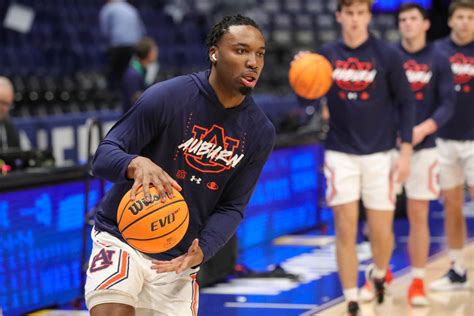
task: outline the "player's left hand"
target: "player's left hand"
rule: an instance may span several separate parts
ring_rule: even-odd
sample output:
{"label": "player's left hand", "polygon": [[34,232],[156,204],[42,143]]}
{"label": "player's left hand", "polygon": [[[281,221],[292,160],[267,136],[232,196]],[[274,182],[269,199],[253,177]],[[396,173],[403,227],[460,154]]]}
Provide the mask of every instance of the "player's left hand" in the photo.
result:
{"label": "player's left hand", "polygon": [[186,253],[180,256],[168,261],[152,260],[152,264],[151,269],[156,270],[157,273],[170,272],[174,271],[179,274],[188,269],[192,267],[197,266],[202,263],[204,256],[203,252],[199,245],[199,239],[194,239],[194,240]]}
{"label": "player's left hand", "polygon": [[417,125],[413,128],[412,139],[412,145],[415,146],[423,141],[428,135],[432,134],[437,131],[438,127],[436,122],[432,119],[430,118]]}
{"label": "player's left hand", "polygon": [[393,167],[392,173],[395,177],[395,181],[400,184],[405,182],[408,177],[410,172],[411,162],[412,151],[413,151],[411,144],[406,143],[402,143],[400,147],[400,154]]}
{"label": "player's left hand", "polygon": [[425,131],[422,127],[418,126],[416,126],[413,128],[412,141],[412,145],[415,146],[422,142],[425,139],[426,135]]}

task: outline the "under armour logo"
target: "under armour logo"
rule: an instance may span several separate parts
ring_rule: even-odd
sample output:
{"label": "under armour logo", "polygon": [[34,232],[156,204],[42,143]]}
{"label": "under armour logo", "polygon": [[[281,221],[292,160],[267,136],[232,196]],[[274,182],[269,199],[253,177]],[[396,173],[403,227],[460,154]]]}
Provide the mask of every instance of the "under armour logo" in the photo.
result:
{"label": "under armour logo", "polygon": [[192,182],[196,182],[196,184],[201,184],[199,183],[203,180],[200,178],[198,178],[193,175],[190,180]]}

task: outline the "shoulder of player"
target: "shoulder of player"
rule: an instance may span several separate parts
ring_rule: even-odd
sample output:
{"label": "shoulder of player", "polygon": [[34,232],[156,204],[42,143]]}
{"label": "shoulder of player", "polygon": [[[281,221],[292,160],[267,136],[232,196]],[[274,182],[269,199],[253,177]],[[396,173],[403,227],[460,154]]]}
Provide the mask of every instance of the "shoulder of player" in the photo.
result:
{"label": "shoulder of player", "polygon": [[192,80],[189,76],[180,76],[156,83],[146,89],[143,95],[144,99],[153,103],[160,102],[165,104],[170,102],[174,104],[183,103],[179,101],[191,95],[196,88],[196,87]]}
{"label": "shoulder of player", "polygon": [[450,41],[450,37],[448,36],[441,38],[434,41],[433,42],[433,46],[437,48],[440,48],[447,45]]}
{"label": "shoulder of player", "polygon": [[401,54],[401,50],[398,46],[398,45],[393,43],[389,43],[381,39],[374,37],[372,37],[372,42],[377,48],[378,49],[384,52],[384,56],[386,54],[388,58],[391,55],[395,55],[400,56]]}
{"label": "shoulder of player", "polygon": [[260,106],[258,106],[252,98],[249,102],[252,102],[251,106],[248,107],[249,109],[248,113],[249,117],[248,121],[251,126],[248,126],[249,128],[254,134],[256,138],[261,138],[269,140],[275,138],[276,131],[274,125],[265,113]]}
{"label": "shoulder of player", "polygon": [[403,50],[390,43],[388,43],[380,39],[374,38],[373,43],[375,49],[376,55],[381,61],[383,66],[392,69],[404,61],[403,55]]}
{"label": "shoulder of player", "polygon": [[336,49],[341,48],[342,48],[340,41],[333,41],[335,42],[330,42],[325,44],[319,49],[318,53],[324,56],[327,56],[332,53],[335,52]]}

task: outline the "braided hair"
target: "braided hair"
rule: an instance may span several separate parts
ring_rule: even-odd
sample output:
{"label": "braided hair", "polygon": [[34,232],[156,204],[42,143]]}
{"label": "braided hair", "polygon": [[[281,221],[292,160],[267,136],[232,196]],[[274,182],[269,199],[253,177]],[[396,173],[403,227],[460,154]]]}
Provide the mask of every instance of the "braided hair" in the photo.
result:
{"label": "braided hair", "polygon": [[214,25],[208,35],[207,34],[206,43],[207,47],[210,48],[213,46],[217,46],[217,44],[220,40],[223,35],[229,31],[229,26],[240,25],[247,25],[252,26],[259,30],[263,35],[262,31],[255,21],[250,18],[237,14],[238,15],[226,16],[219,22]]}

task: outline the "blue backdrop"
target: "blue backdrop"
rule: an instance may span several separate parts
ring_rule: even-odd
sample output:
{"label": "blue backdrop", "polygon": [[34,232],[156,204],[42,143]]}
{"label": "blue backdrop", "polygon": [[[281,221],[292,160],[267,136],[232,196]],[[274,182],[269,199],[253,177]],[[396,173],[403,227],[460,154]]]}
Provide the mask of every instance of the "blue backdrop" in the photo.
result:
{"label": "blue backdrop", "polygon": [[[0,200],[0,305],[6,315],[16,315],[43,308],[51,305],[67,303],[81,295],[80,263],[82,242],[81,235],[84,222],[84,199],[85,185],[81,180],[10,192],[2,192]],[[321,193],[322,178],[319,178],[319,169],[321,164],[322,150],[317,144],[299,147],[275,150],[264,168],[255,192],[248,206],[245,218],[238,231],[240,248],[246,248],[256,246],[284,234],[315,226],[317,222],[318,199]],[[89,209],[95,204],[99,197],[99,180],[93,180],[90,192]]]}

